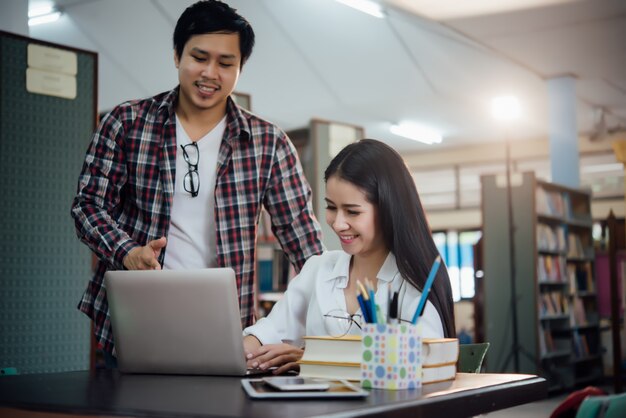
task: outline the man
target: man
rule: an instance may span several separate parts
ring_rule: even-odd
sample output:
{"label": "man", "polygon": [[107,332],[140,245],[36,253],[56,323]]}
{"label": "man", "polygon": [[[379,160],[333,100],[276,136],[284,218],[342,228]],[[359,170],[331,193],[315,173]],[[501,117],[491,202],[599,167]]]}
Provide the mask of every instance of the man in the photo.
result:
{"label": "man", "polygon": [[89,246],[99,258],[97,269],[78,307],[94,321],[96,339],[107,355],[115,351],[103,278],[106,271],[116,269],[181,269],[230,266],[236,273],[243,327],[254,323],[254,275],[256,230],[261,209],[265,206],[272,219],[272,229],[291,262],[299,269],[307,258],[322,251],[319,226],[313,214],[310,199],[311,192],[291,142],[279,128],[239,108],[230,97],[235,87],[242,67],[251,54],[254,43],[254,33],[249,23],[232,8],[217,0],[198,1],[186,9],[177,22],[174,33],[174,60],[180,84],[172,90],[147,99],[131,101],[119,105],[103,118],[88,149],[72,210],[79,238]]}

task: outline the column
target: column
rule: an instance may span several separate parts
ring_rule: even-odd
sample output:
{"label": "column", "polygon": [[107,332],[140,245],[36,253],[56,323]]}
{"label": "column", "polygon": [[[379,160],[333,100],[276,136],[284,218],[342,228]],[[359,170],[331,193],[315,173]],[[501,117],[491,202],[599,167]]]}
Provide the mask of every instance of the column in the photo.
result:
{"label": "column", "polygon": [[580,188],[579,147],[579,143],[576,120],[576,107],[575,76],[565,75],[547,79],[549,102],[549,138],[552,182],[575,188]]}

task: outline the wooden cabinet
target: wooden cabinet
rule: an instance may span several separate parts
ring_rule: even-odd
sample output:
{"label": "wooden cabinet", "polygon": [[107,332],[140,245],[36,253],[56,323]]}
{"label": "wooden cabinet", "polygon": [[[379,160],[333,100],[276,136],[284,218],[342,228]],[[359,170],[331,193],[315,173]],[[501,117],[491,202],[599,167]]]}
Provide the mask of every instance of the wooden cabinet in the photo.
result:
{"label": "wooden cabinet", "polygon": [[551,390],[565,389],[590,383],[602,378],[602,366],[599,322],[594,264],[591,210],[591,196],[587,192],[537,180],[532,173],[514,175],[511,185],[513,208],[516,303],[518,338],[518,346],[514,348],[512,330],[511,273],[509,251],[510,241],[506,178],[492,175],[482,177],[484,245],[485,327],[486,339],[496,349],[491,351],[487,367],[490,371],[514,371],[513,352],[517,349],[521,373],[540,374],[549,380]]}

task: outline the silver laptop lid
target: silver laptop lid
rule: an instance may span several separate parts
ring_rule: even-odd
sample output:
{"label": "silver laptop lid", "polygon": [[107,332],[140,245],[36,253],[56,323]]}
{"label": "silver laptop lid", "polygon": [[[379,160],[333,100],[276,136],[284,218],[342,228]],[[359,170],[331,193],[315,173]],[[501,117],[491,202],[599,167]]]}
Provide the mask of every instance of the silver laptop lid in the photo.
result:
{"label": "silver laptop lid", "polygon": [[234,270],[229,267],[194,270],[108,271],[104,278],[108,299],[119,369],[124,372],[142,373],[233,375],[244,375],[246,370],[242,339],[242,331]]}

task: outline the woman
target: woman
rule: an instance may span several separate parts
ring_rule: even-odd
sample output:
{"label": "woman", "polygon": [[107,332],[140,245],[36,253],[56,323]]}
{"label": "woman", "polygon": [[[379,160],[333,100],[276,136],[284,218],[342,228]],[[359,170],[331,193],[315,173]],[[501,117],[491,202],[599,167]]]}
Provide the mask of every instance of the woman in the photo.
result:
{"label": "woman", "polygon": [[[438,254],[413,180],[401,156],[389,146],[373,139],[363,139],[344,148],[331,162],[325,172],[326,192],[326,220],[339,238],[343,251],[328,251],[307,261],[299,275],[291,281],[285,294],[275,305],[269,315],[244,330],[244,345],[249,367],[279,367],[273,372],[278,374],[298,366],[294,363],[303,355],[302,342],[303,335],[325,335],[342,334],[339,323],[357,324],[344,331],[359,333],[360,311],[357,296],[357,280],[363,282],[369,277],[375,292],[375,300],[385,313],[390,290],[399,292],[399,315],[401,320],[411,320],[416,309],[423,287],[432,264]],[[442,265],[432,286],[421,321],[423,338],[455,337],[452,293],[447,270]],[[343,315],[349,321],[336,321],[332,319]]]}

